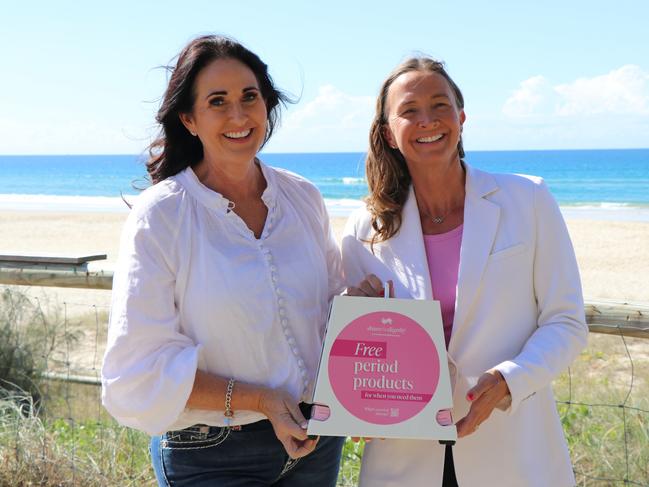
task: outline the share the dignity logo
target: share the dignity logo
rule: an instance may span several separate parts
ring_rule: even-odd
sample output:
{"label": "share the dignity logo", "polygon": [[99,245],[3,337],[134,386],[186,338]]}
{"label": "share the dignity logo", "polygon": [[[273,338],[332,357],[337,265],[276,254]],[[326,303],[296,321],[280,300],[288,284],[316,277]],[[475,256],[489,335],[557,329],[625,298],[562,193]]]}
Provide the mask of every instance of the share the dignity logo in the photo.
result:
{"label": "share the dignity logo", "polygon": [[384,333],[399,334],[404,335],[407,329],[403,327],[393,327],[393,322],[392,318],[380,318],[380,324],[371,324],[367,326],[366,330],[371,333]]}

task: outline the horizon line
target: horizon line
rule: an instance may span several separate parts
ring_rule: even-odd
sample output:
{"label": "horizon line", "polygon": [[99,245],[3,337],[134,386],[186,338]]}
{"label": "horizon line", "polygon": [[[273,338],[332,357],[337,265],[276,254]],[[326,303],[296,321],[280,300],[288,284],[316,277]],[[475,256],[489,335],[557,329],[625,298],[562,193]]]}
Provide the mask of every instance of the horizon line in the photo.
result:
{"label": "horizon line", "polygon": [[[466,150],[466,154],[480,152],[564,152],[587,151],[626,151],[649,150],[649,147],[626,147],[622,148],[593,148],[531,149],[476,149]],[[0,157],[22,157],[53,156],[77,157],[84,156],[132,156],[137,157],[146,155],[143,153],[140,154],[134,153],[118,152],[120,153],[24,153],[0,154]],[[265,155],[310,154],[362,154],[368,152],[365,150],[359,150],[355,151],[306,151],[300,152],[296,151],[286,152],[275,151],[271,152],[261,152],[258,154]]]}

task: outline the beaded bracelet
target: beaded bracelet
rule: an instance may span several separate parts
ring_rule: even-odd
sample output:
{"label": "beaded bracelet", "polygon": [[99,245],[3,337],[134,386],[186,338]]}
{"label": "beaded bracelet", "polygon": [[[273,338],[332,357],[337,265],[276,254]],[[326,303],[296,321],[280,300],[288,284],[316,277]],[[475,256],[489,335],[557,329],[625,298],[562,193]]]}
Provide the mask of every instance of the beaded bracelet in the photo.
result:
{"label": "beaded bracelet", "polygon": [[224,414],[225,418],[225,425],[229,427],[231,425],[231,421],[234,415],[234,413],[231,408],[231,404],[233,389],[235,381],[233,378],[230,378],[228,382],[226,391],[225,400],[225,410]]}

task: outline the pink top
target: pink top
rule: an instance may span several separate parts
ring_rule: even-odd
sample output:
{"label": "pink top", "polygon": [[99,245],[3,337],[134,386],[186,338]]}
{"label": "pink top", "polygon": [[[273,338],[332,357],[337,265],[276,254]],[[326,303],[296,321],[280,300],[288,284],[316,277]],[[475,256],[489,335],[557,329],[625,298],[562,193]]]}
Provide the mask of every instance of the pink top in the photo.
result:
{"label": "pink top", "polygon": [[440,301],[446,346],[449,344],[453,323],[455,306],[461,243],[463,230],[463,224],[450,231],[442,234],[430,235],[424,235],[424,241],[432,286],[433,298]]}

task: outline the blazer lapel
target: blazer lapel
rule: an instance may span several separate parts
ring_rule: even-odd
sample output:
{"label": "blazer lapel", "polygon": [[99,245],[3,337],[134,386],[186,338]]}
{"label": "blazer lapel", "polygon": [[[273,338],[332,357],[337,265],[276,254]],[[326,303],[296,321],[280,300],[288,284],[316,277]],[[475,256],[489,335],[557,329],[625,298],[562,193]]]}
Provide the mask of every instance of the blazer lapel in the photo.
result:
{"label": "blazer lapel", "polygon": [[459,268],[454,321],[449,351],[452,347],[453,339],[463,327],[479,289],[484,271],[496,236],[500,215],[500,207],[485,197],[498,189],[497,183],[491,175],[465,165],[467,173],[466,178],[466,190],[464,214],[464,223]]}
{"label": "blazer lapel", "polygon": [[[402,211],[402,224],[398,233],[387,242],[391,256],[382,252],[382,260],[388,264],[395,272],[395,274],[414,299],[432,299],[432,289],[418,208],[413,188],[411,184],[408,197]],[[384,247],[383,251],[388,250]]]}

